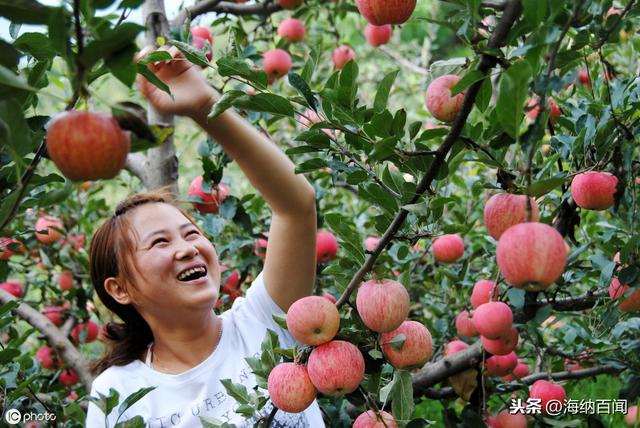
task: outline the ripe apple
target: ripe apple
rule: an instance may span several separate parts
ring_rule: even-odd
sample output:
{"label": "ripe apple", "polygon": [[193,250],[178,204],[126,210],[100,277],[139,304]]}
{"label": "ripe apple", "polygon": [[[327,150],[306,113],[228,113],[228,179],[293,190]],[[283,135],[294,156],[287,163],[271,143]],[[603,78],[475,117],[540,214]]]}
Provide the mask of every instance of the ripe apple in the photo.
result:
{"label": "ripe apple", "polygon": [[56,370],[60,367],[60,362],[57,357],[52,348],[46,345],[42,345],[35,354],[35,358],[40,362],[41,367],[52,370]]}
{"label": "ripe apple", "polygon": [[293,18],[288,18],[281,22],[278,28],[277,32],[280,37],[287,38],[288,42],[293,43],[298,42],[304,39],[306,32],[305,26],[303,22],[297,19]]}
{"label": "ripe apple", "polygon": [[93,341],[97,338],[99,331],[99,327],[92,321],[88,321],[90,322],[80,323],[75,326],[71,332],[71,337],[75,343],[88,343]]}
{"label": "ripe apple", "polygon": [[435,239],[432,244],[432,250],[434,258],[438,261],[444,263],[453,263],[464,255],[464,242],[458,234],[445,234]]}
{"label": "ripe apple", "polygon": [[61,326],[64,322],[66,312],[68,308],[64,306],[48,306],[44,308],[43,313],[53,324],[57,326]]}
{"label": "ripe apple", "polygon": [[401,24],[407,21],[412,14],[416,6],[416,0],[356,0],[356,5],[359,11],[370,23],[378,26],[388,24]]}
{"label": "ripe apple", "polygon": [[267,382],[268,386],[269,396],[274,405],[285,412],[294,413],[298,413],[303,411],[310,406],[316,397],[317,391],[310,379],[305,366],[291,362],[287,362],[276,365],[269,374]]}
{"label": "ripe apple", "polygon": [[368,410],[368,411],[361,413],[355,420],[351,428],[397,428],[397,425],[392,415],[385,411],[381,411],[377,414],[372,410]]}
{"label": "ripe apple", "polygon": [[506,304],[502,302],[490,302],[481,305],[475,309],[472,320],[478,332],[483,336],[490,339],[496,339],[510,335],[512,332],[513,314],[511,308]]}
{"label": "ripe apple", "polygon": [[336,69],[342,69],[350,60],[355,60],[356,56],[355,52],[350,46],[343,45],[335,49],[332,54],[332,60]]}
{"label": "ripe apple", "polygon": [[336,238],[331,232],[327,231],[319,231],[316,238],[317,248],[317,263],[319,264],[326,263],[336,258],[339,246],[338,242]]}
{"label": "ripe apple", "polygon": [[206,58],[211,62],[212,56],[213,39],[209,27],[200,27],[194,27],[190,30],[192,37],[191,45],[199,49],[203,49],[208,43],[208,50],[206,54]]}
{"label": "ripe apple", "polygon": [[552,400],[557,400],[564,403],[566,399],[566,392],[562,386],[545,380],[538,380],[531,386],[529,395],[530,399],[540,399],[542,412],[546,414],[547,403]]}
{"label": "ripe apple", "polygon": [[445,344],[444,352],[444,356],[449,356],[456,353],[461,351],[469,347],[470,346],[466,343],[460,340],[454,340]]}
{"label": "ripe apple", "polygon": [[507,408],[498,413],[495,419],[497,423],[500,428],[527,428],[528,424],[527,418],[524,413],[519,412],[511,414]]}
{"label": "ripe apple", "polygon": [[[37,219],[35,226],[36,232],[35,234],[38,241],[48,244],[54,243],[62,237],[60,230],[64,231],[64,226],[62,222],[59,218],[53,216],[45,215]],[[44,233],[45,229],[48,232]]]}
{"label": "ripe apple", "polygon": [[530,198],[525,195],[517,195],[506,193],[500,193],[492,196],[485,205],[484,212],[484,223],[489,233],[494,239],[498,240],[504,231],[513,225],[525,222],[527,219],[527,200],[530,204],[530,216],[529,221],[537,222],[539,219],[539,210],[537,204],[533,198]]}
{"label": "ripe apple", "polygon": [[366,250],[370,252],[372,252],[378,244],[381,238],[377,237],[367,237],[364,241],[364,245]]}
{"label": "ripe apple", "polygon": [[292,67],[292,60],[288,52],[282,49],[276,48],[264,52],[263,57],[263,67],[269,78],[276,80],[286,75]]}
{"label": "ripe apple", "polygon": [[377,47],[388,43],[392,36],[392,26],[389,24],[377,26],[370,23],[365,26],[364,35],[368,43],[373,46]]}
{"label": "ripe apple", "polygon": [[19,298],[23,295],[24,291],[23,287],[21,283],[17,281],[8,281],[0,283],[0,289],[2,289],[13,295],[14,297]]}
{"label": "ripe apple", "polygon": [[129,134],[123,131],[113,117],[108,113],[71,110],[58,114],[49,124],[46,137],[48,155],[64,176],[73,181],[81,181],[114,178],[124,166],[130,149],[130,139]]}
{"label": "ripe apple", "polygon": [[65,270],[58,274],[57,281],[60,289],[64,291],[69,290],[73,288],[74,282],[73,274],[70,270]]}
{"label": "ripe apple", "polygon": [[71,386],[75,385],[78,381],[78,377],[76,373],[72,370],[68,368],[67,368],[60,373],[59,378],[58,378],[60,383],[65,384],[63,385]]}
{"label": "ripe apple", "polygon": [[[380,339],[380,345],[383,353],[388,361],[394,368],[405,369],[424,366],[431,357],[432,353],[432,337],[427,327],[417,321],[407,320],[402,323],[398,328],[390,332],[381,334]],[[399,335],[404,335],[404,342],[400,345],[392,343],[392,340]]]}
{"label": "ripe apple", "polygon": [[578,79],[580,83],[586,87],[590,88],[591,86],[591,82],[588,70],[586,69],[581,69],[578,74]]}
{"label": "ripe apple", "polygon": [[450,74],[441,76],[431,82],[427,89],[425,97],[425,101],[427,108],[436,119],[445,122],[452,122],[461,108],[464,100],[465,93],[460,93],[452,97],[451,90],[458,82],[462,77]]}
{"label": "ripe apple", "polygon": [[[497,300],[499,297],[499,289],[493,281],[484,279],[477,281],[473,288],[470,300],[472,307],[476,308],[481,305],[488,302]],[[491,294],[493,289],[493,295]]]}
{"label": "ripe apple", "polygon": [[520,379],[528,375],[529,375],[529,368],[525,361],[521,359],[518,359],[518,363],[511,373],[507,375],[502,377],[503,380],[510,382],[516,379]]}
{"label": "ripe apple", "polygon": [[518,330],[513,326],[510,333],[498,339],[493,340],[485,337],[481,335],[481,340],[483,348],[488,352],[494,355],[506,355],[515,350],[519,340]]}
{"label": "ripe apple", "polygon": [[[623,312],[635,312],[640,311],[640,289],[636,289],[630,296],[625,299],[618,305],[618,309]],[[618,278],[613,278],[610,284],[609,289],[609,294],[612,299],[621,299],[630,287],[627,285],[622,285]]]}
{"label": "ripe apple", "polygon": [[469,338],[478,336],[479,334],[474,325],[472,319],[471,319],[467,310],[462,310],[456,317],[455,323],[457,331],[461,335]]}
{"label": "ripe apple", "polygon": [[629,407],[627,413],[624,418],[625,423],[629,426],[635,426],[639,421],[640,423],[640,419],[638,416],[638,405],[634,405]]}
{"label": "ripe apple", "polygon": [[512,371],[517,366],[518,360],[517,355],[513,352],[508,353],[510,354],[504,355],[495,355],[491,357],[486,359],[487,371],[487,376],[502,376],[506,375]]}
{"label": "ripe apple", "polygon": [[567,258],[567,246],[561,234],[552,227],[546,224],[534,222],[516,224],[505,231],[501,236],[497,246],[496,256],[499,269],[504,278],[512,285],[517,288],[522,288],[528,291],[538,291],[546,289],[560,277],[564,270]]}
{"label": "ripe apple", "polygon": [[332,294],[328,292],[324,292],[322,295],[322,297],[330,301],[331,303],[336,304],[337,302],[337,301],[336,297]]}
{"label": "ripe apple", "polygon": [[614,205],[615,199],[616,187],[618,183],[617,177],[607,172],[590,171],[578,174],[573,178],[571,185],[571,193],[572,197],[578,206],[585,209],[600,210],[605,210]]}
{"label": "ripe apple", "polygon": [[85,247],[85,235],[83,234],[79,234],[77,235],[67,235],[67,238],[62,240],[61,242],[61,246],[72,245],[73,249],[77,251],[79,251]]}
{"label": "ripe apple", "polygon": [[0,260],[7,260],[11,257],[17,252],[21,252],[24,251],[24,247],[21,242],[8,237],[0,237]]}
{"label": "ripe apple", "polygon": [[357,291],[356,302],[357,311],[365,325],[370,329],[376,332],[382,333],[389,332],[398,328],[407,317],[409,310],[409,294],[405,288],[401,283],[388,279],[370,280],[362,283]]}
{"label": "ripe apple", "polygon": [[211,187],[211,191],[208,193],[204,192],[202,185],[203,180],[203,176],[197,176],[190,184],[188,190],[188,195],[191,197],[198,198],[203,202],[192,202],[192,204],[200,213],[218,213],[220,206],[229,194],[229,189],[225,183],[219,183]]}
{"label": "ripe apple", "polygon": [[358,347],[346,341],[335,340],[316,347],[309,356],[307,364],[307,368],[310,379],[316,388],[321,392],[327,395],[338,397],[354,391],[359,385],[363,378],[365,369],[364,358]]}
{"label": "ripe apple", "polygon": [[301,5],[302,4],[304,0],[278,0],[279,5],[284,9],[294,9]]}
{"label": "ripe apple", "polygon": [[[551,109],[550,110],[549,121],[553,124],[556,118],[562,115],[562,111],[556,102],[550,97],[548,97],[547,107]],[[538,99],[534,96],[527,105],[528,110],[526,114],[531,120],[535,120],[540,110]]]}
{"label": "ripe apple", "polygon": [[340,324],[340,317],[337,307],[327,299],[321,296],[307,296],[296,301],[290,306],[286,316],[287,327],[292,336],[301,343],[312,346],[316,346],[331,341],[339,330]]}

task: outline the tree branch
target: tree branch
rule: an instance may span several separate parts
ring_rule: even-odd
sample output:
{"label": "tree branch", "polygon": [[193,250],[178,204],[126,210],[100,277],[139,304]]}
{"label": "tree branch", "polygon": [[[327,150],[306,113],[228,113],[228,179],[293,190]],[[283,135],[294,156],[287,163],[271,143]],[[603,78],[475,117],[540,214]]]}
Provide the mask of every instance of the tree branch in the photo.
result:
{"label": "tree branch", "polygon": [[224,13],[239,16],[255,15],[266,16],[283,9],[278,3],[270,1],[266,1],[262,3],[240,4],[226,1],[216,0],[207,0],[201,1],[190,7],[184,8],[172,22],[172,27],[178,27],[184,24],[187,18],[193,19],[200,15],[211,12],[220,13]]}
{"label": "tree branch", "polygon": [[137,177],[144,182],[145,170],[146,157],[139,153],[130,153],[127,157],[125,165],[125,169],[129,171],[133,175]]}
{"label": "tree branch", "polygon": [[[78,350],[61,332],[49,319],[25,303],[20,303],[20,305],[14,310],[15,314],[33,326],[45,336],[50,346],[56,350],[67,365],[76,372],[85,389],[89,391],[94,378],[90,370],[88,362],[81,354]],[[13,295],[0,288],[0,303],[5,304],[11,301],[17,300]]]}

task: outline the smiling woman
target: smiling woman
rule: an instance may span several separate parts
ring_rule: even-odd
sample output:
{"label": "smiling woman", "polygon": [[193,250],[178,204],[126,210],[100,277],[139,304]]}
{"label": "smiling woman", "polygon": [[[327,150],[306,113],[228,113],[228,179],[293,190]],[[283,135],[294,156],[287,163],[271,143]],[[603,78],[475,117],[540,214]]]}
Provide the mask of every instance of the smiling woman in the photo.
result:
{"label": "smiling woman", "polygon": [[[106,336],[110,341],[109,351],[94,367],[99,374],[92,386],[91,397],[109,396],[112,389],[119,392],[120,401],[143,388],[155,388],[134,404],[122,415],[104,415],[97,405],[90,404],[86,424],[91,427],[115,426],[118,422],[141,415],[147,427],[201,426],[200,416],[212,417],[236,426],[250,426],[271,412],[271,405],[266,406],[250,420],[234,412],[238,404],[226,392],[221,380],[227,378],[252,390],[258,384],[245,358],[260,355],[260,346],[268,329],[276,331],[282,347],[289,348],[298,342],[272,319],[274,314],[283,314],[295,300],[311,294],[315,276],[316,244],[315,193],[305,178],[295,174],[293,164],[275,145],[234,112],[227,111],[214,120],[206,121],[207,114],[216,100],[216,95],[206,83],[199,69],[186,61],[177,50],[170,49],[176,60],[149,66],[171,88],[172,98],[145,81],[139,82],[142,92],[160,112],[190,116],[211,135],[238,164],[249,180],[272,208],[270,240],[263,272],[256,277],[244,298],[237,298],[230,309],[218,316],[214,310],[220,288],[221,272],[215,248],[185,211],[180,208],[166,192],[153,191],[135,195],[120,203],[113,214],[95,233],[91,246],[91,277],[101,301],[123,321],[106,325]],[[275,418],[280,426],[312,427],[324,426],[318,405],[315,401],[304,411],[296,415],[278,411]]]}

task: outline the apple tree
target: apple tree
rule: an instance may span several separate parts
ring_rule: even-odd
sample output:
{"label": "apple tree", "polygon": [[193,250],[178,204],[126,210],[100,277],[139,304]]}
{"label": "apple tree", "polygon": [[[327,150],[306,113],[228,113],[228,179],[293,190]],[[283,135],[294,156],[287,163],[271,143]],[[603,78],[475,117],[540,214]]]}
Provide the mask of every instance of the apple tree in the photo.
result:
{"label": "apple tree", "polygon": [[[262,269],[270,213],[263,199],[247,185],[231,159],[190,121],[164,116],[150,108],[136,89],[136,78],[145,78],[165,92],[171,91],[148,67],[171,58],[165,47],[175,46],[186,60],[198,65],[221,96],[208,115],[212,120],[232,107],[284,150],[315,188],[318,211],[318,262],[315,294],[277,320],[301,342],[295,349],[282,349],[272,333],[264,338],[261,358],[247,358],[260,387],[251,391],[225,380],[226,391],[238,402],[237,412],[252,418],[270,401],[284,411],[300,411],[317,398],[328,426],[577,426],[610,427],[638,424],[637,405],[640,389],[640,236],[638,208],[640,108],[639,50],[640,5],[634,0],[394,0],[306,0],[200,1],[169,12],[162,0],[67,0],[53,6],[33,0],[0,1],[0,408],[56,417],[34,425],[83,426],[93,374],[90,364],[104,351],[101,328],[111,317],[92,291],[87,247],[93,232],[123,196],[167,185],[192,213],[212,241],[226,267],[217,311],[227,310]],[[143,389],[135,396],[107,396],[95,401],[106,412],[121,412],[149,392]],[[290,398],[280,386],[294,382],[299,393]],[[160,49],[141,58],[136,55],[145,45]],[[204,416],[202,426],[230,426]],[[145,426],[140,416],[118,426]],[[255,426],[270,426],[274,412]]]}

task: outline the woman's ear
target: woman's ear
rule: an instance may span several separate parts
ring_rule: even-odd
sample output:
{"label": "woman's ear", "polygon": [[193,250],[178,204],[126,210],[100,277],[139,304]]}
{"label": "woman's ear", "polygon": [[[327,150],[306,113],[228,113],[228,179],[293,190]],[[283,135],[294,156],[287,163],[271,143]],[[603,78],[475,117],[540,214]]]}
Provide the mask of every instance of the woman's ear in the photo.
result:
{"label": "woman's ear", "polygon": [[104,288],[107,293],[117,302],[123,305],[129,304],[132,302],[131,297],[128,292],[123,282],[115,277],[110,277],[104,280]]}

